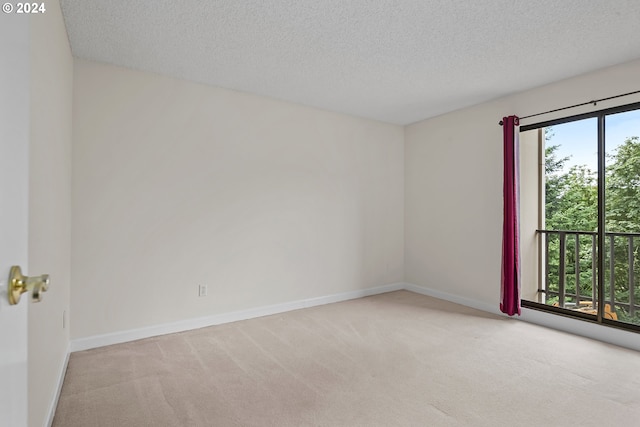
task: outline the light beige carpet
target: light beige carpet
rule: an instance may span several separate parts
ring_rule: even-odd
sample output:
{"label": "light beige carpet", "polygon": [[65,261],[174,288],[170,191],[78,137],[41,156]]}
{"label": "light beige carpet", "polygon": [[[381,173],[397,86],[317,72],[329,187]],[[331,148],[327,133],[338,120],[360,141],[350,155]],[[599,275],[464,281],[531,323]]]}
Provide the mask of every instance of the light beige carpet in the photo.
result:
{"label": "light beige carpet", "polygon": [[72,354],[54,422],[55,427],[136,426],[640,426],[640,353],[501,317],[405,291],[392,293],[86,351]]}

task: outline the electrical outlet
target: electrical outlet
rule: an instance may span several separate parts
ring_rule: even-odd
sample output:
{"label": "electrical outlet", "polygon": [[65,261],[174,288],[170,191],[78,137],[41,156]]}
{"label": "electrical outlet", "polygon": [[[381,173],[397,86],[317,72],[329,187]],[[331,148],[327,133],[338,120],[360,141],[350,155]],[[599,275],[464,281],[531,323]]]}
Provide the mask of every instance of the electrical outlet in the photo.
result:
{"label": "electrical outlet", "polygon": [[199,297],[203,297],[207,296],[207,285],[199,285]]}
{"label": "electrical outlet", "polygon": [[63,329],[66,329],[66,310],[63,310],[62,317],[62,325]]}

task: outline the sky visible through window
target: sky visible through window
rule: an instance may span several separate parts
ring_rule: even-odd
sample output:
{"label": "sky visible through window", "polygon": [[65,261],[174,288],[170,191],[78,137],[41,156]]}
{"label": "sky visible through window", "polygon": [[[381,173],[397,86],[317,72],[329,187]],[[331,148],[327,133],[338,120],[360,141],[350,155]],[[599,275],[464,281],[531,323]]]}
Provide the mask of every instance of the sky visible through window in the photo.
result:
{"label": "sky visible through window", "polygon": [[[591,118],[583,120],[552,126],[553,135],[545,146],[560,145],[555,156],[559,159],[570,156],[562,173],[567,172],[573,165],[585,165],[595,173],[597,169],[597,118]],[[617,146],[621,144],[628,138],[634,136],[640,137],[640,109],[627,112],[609,115],[605,118],[605,133],[606,151],[609,155],[614,152]]]}

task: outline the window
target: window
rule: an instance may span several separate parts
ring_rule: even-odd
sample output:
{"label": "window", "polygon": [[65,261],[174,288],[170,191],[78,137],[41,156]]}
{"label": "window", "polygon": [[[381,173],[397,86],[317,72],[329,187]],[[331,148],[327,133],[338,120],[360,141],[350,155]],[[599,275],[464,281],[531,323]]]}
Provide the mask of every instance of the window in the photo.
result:
{"label": "window", "polygon": [[640,331],[640,103],[522,127],[520,131],[521,159],[521,207],[522,305]]}

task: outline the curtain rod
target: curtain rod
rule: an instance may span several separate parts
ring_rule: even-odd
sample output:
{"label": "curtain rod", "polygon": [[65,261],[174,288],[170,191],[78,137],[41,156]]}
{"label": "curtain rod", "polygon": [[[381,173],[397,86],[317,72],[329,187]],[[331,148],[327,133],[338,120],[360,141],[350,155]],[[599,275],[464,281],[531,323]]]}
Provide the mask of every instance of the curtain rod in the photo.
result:
{"label": "curtain rod", "polygon": [[[520,120],[560,111],[578,107],[587,105],[592,104],[595,106],[599,102],[605,101],[618,98],[640,93],[640,90],[636,91],[613,96],[590,101],[577,104],[547,111],[526,116],[520,118]],[[499,125],[503,125],[503,121],[499,121]]]}

